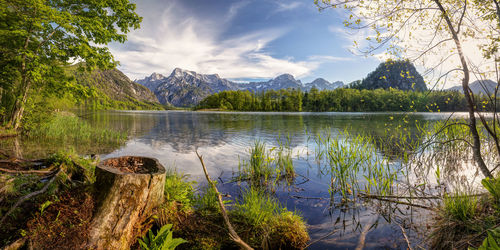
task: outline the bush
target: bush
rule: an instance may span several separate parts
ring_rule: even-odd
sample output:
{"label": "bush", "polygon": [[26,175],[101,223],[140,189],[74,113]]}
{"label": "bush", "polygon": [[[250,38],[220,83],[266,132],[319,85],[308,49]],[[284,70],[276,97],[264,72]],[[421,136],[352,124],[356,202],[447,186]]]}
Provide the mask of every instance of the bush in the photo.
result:
{"label": "bush", "polygon": [[139,239],[139,243],[142,249],[147,250],[168,250],[175,249],[179,245],[188,241],[181,238],[173,238],[173,233],[171,230],[173,224],[169,224],[164,226],[158,231],[155,236],[152,231],[148,231],[148,234],[141,239]]}

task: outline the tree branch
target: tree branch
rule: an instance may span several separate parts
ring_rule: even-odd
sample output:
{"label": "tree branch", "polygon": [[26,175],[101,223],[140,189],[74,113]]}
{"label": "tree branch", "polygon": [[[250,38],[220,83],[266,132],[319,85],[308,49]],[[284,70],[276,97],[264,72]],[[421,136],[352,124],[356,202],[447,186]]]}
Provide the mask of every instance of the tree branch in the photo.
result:
{"label": "tree branch", "polygon": [[229,231],[229,235],[232,240],[239,246],[243,249],[252,250],[253,248],[251,247],[240,238],[234,229],[231,223],[230,222],[228,215],[223,203],[221,194],[219,192],[215,184],[210,178],[202,157],[202,156],[199,155],[197,151],[195,151],[199,159],[203,169],[206,178],[208,182],[216,193],[218,198],[218,201],[224,221]]}

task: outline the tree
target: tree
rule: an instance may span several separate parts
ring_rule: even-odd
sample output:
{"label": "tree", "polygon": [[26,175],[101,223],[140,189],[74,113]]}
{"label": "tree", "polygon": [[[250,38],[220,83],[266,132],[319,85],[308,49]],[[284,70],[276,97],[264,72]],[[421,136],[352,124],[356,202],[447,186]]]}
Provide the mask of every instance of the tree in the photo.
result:
{"label": "tree", "polygon": [[[122,42],[126,41],[126,35],[130,30],[139,28],[141,18],[134,11],[136,6],[125,0],[120,1],[108,0],[97,1],[92,0],[0,0],[0,64],[4,68],[0,82],[2,103],[7,103],[5,115],[7,126],[15,129],[19,128],[29,93],[32,88],[40,88],[45,77],[50,76],[50,73],[72,61],[82,61],[85,68],[90,71],[96,67],[107,69],[112,68],[117,64],[106,45],[113,41]],[[14,98],[10,105],[3,99]]]}
{"label": "tree", "polygon": [[[474,159],[482,173],[487,177],[492,177],[491,171],[485,163],[481,154],[481,143],[477,126],[476,114],[480,117],[482,123],[497,146],[497,152],[500,156],[499,134],[494,130],[500,123],[495,117],[493,126],[488,124],[476,107],[474,97],[469,87],[471,73],[483,76],[496,72],[496,79],[500,79],[498,75],[498,50],[491,49],[500,35],[498,31],[500,27],[500,8],[497,0],[478,1],[458,0],[426,0],[410,1],[398,0],[394,1],[332,0],[314,0],[320,9],[333,8],[344,8],[351,14],[343,24],[355,30],[367,29],[371,31],[367,38],[368,44],[361,51],[367,54],[371,54],[378,49],[385,48],[389,56],[397,58],[405,57],[424,66],[428,70],[423,74],[428,76],[437,75],[433,88],[437,83],[441,83],[450,77],[461,78],[463,91],[466,99],[469,116],[468,126],[472,136],[472,148]],[[476,50],[468,53],[476,54],[482,50],[485,55],[484,59],[492,58],[489,63],[494,69],[489,71],[484,67],[478,67],[480,63],[472,61],[464,49],[464,43]],[[455,68],[456,63],[461,66]]]}

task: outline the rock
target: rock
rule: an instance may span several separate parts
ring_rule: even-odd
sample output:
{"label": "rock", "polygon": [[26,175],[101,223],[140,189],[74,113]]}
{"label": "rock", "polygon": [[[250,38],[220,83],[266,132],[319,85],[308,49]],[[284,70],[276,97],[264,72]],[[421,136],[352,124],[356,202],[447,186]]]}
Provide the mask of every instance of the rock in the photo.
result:
{"label": "rock", "polygon": [[164,199],[165,169],[156,159],[143,157],[129,156],[123,156],[125,157],[113,158],[102,161],[96,168],[96,178],[95,186],[97,190],[97,195],[96,200],[97,208],[90,225],[89,239],[87,244],[87,248],[94,249],[128,249],[138,236],[138,227],[146,218],[150,216],[154,208],[162,204]]}

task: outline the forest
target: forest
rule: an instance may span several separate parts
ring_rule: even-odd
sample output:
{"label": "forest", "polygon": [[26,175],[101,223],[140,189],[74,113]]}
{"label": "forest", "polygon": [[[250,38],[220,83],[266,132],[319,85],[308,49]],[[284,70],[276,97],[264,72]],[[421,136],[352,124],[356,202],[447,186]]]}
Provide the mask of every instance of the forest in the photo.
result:
{"label": "forest", "polygon": [[[294,89],[270,90],[265,92],[255,93],[248,91],[225,91],[208,96],[195,107],[196,110],[205,109],[213,109],[237,111],[262,111],[325,112],[374,112],[378,111],[435,112],[467,111],[467,103],[463,94],[456,91],[407,91],[390,88],[370,90],[365,89],[343,88],[332,90],[318,90],[314,88],[307,92]],[[474,99],[476,107],[480,110],[494,110],[494,104],[487,95],[476,95]]]}

